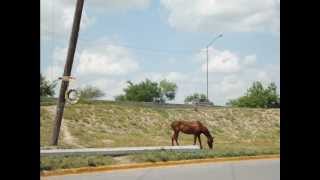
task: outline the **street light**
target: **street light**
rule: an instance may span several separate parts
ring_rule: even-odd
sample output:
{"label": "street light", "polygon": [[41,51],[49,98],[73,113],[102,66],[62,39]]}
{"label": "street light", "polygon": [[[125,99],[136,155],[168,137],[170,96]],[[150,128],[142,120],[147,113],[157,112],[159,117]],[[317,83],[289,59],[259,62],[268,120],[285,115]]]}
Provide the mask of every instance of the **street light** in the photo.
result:
{"label": "street light", "polygon": [[219,38],[223,36],[221,33],[220,35],[219,35],[210,42],[206,47],[207,61],[207,100],[209,103],[208,89],[208,61],[209,57],[207,56],[209,56],[208,53],[208,47],[213,44],[214,40],[215,41]]}

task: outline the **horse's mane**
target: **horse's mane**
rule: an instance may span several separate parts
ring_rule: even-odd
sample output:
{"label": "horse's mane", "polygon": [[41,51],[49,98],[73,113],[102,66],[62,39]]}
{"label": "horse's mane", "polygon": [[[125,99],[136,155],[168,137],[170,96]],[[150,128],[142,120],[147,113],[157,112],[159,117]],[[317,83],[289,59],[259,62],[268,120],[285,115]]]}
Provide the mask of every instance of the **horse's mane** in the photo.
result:
{"label": "horse's mane", "polygon": [[176,120],[172,122],[171,125],[173,125],[183,123],[187,123],[185,124],[189,123],[193,123],[196,122],[198,124],[202,127],[206,128],[206,126],[205,126],[198,120],[194,121],[188,120]]}
{"label": "horse's mane", "polygon": [[197,121],[194,122],[197,122],[200,126],[205,127],[198,119]]}

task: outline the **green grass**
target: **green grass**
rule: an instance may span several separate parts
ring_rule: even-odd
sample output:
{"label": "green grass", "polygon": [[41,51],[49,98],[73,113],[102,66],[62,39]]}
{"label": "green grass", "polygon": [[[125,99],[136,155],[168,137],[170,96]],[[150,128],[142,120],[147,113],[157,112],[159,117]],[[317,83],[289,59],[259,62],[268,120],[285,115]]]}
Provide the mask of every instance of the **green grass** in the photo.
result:
{"label": "green grass", "polygon": [[48,97],[40,97],[40,102],[41,106],[43,106],[56,105],[57,101],[57,99],[56,98]]}
{"label": "green grass", "polygon": [[53,157],[41,157],[40,164],[40,171],[47,170],[65,169],[72,168],[87,167],[91,167],[114,164],[116,162],[111,158],[113,157],[99,155],[101,156],[71,156],[63,157],[59,156]]}
{"label": "green grass", "polygon": [[[232,149],[216,150],[196,150],[193,152],[176,152],[164,151],[148,153],[128,155],[126,156],[122,156],[122,158],[126,159],[126,163],[132,163],[155,162],[177,161],[180,160],[203,159],[208,158],[229,157],[248,156],[262,155],[279,154],[279,148],[243,148],[238,149],[230,148]],[[123,162],[119,161],[119,157],[113,157],[101,155],[97,155],[95,156],[78,156],[58,157],[60,156],[52,157],[41,157],[40,167],[40,171],[47,170],[52,170],[74,168],[100,166],[109,165],[122,164]]]}
{"label": "green grass", "polygon": [[53,127],[52,129],[53,118],[49,112],[46,109],[42,108],[40,110],[40,144],[43,145],[48,145],[50,141],[50,136],[52,133]]}
{"label": "green grass", "polygon": [[197,159],[213,158],[222,157],[232,157],[245,156],[266,155],[275,154],[279,154],[279,151],[275,149],[270,149],[266,150],[251,150],[229,151],[218,151],[202,150],[191,152],[156,152],[151,153],[141,154],[132,155],[131,157],[133,162],[155,162],[184,160]]}

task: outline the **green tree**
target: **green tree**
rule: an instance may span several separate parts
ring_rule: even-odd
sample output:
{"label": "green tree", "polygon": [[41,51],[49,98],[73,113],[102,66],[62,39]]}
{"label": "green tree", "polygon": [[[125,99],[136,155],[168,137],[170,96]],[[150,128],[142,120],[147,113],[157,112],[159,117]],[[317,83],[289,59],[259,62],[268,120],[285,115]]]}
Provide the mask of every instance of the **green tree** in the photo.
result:
{"label": "green tree", "polygon": [[117,100],[138,101],[141,102],[152,102],[153,100],[153,98],[160,98],[161,96],[161,90],[158,86],[158,83],[152,81],[148,79],[146,79],[146,80],[137,84],[135,84],[130,81],[126,82],[128,83],[128,87],[124,89],[125,94],[123,95],[117,96],[119,97],[115,99]]}
{"label": "green tree", "polygon": [[267,90],[267,97],[266,99],[267,103],[267,107],[276,107],[280,106],[280,98],[278,94],[277,93],[277,88],[275,84],[276,83],[270,83],[269,86],[268,85],[266,92]]}
{"label": "green tree", "polygon": [[166,79],[160,81],[159,86],[161,90],[161,92],[162,98],[166,97],[168,100],[172,100],[174,99],[176,94],[177,86],[175,83],[167,81]]}
{"label": "green tree", "polygon": [[51,82],[45,79],[45,78],[40,72],[40,96],[45,97],[51,97],[55,95],[55,91],[54,90],[57,84],[56,82]]}
{"label": "green tree", "polygon": [[85,100],[83,99],[90,100],[95,99],[101,97],[102,97],[106,94],[99,89],[99,88],[91,86],[87,86],[79,90],[80,94],[80,99]]}
{"label": "green tree", "polygon": [[207,100],[207,96],[204,94],[194,93],[194,94],[187,96],[184,101],[186,103],[195,101],[196,102],[201,102],[199,103],[203,102],[206,102]]}
{"label": "green tree", "polygon": [[242,107],[261,108],[266,108],[277,107],[280,102],[280,98],[276,91],[277,89],[275,83],[270,83],[267,88],[263,87],[262,83],[258,81],[254,82],[250,88],[248,88],[246,94],[243,96],[238,98],[238,99],[231,100],[226,104],[228,105],[236,107]]}
{"label": "green tree", "polygon": [[124,95],[117,95],[119,96],[115,96],[115,101],[126,101],[126,96]]}

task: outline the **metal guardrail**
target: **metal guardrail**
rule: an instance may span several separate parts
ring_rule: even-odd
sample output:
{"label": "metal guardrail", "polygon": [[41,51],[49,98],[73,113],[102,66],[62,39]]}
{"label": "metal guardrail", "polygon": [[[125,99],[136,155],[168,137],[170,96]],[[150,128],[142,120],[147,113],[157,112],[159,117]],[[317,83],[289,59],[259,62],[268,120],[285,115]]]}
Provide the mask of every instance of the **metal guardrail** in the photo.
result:
{"label": "metal guardrail", "polygon": [[[81,104],[111,104],[118,105],[137,106],[146,107],[165,108],[193,108],[196,106],[193,104],[178,104],[166,103],[162,103],[144,102],[139,102],[123,101],[119,101],[101,100],[82,100]],[[48,100],[46,99],[41,100],[40,104],[44,106],[49,105],[56,105],[56,101],[52,98]],[[216,108],[220,107],[224,107],[225,106],[210,105],[202,104],[198,104],[197,107],[212,107]]]}
{"label": "metal guardrail", "polygon": [[190,152],[201,149],[200,148],[200,147],[196,145],[191,145],[193,146],[166,146],[146,147],[134,147],[114,148],[93,148],[73,149],[58,149],[40,150],[40,155],[43,156],[59,156],[78,155],[109,155],[111,156],[124,155],[141,153],[152,152],[166,151],[183,152]]}

